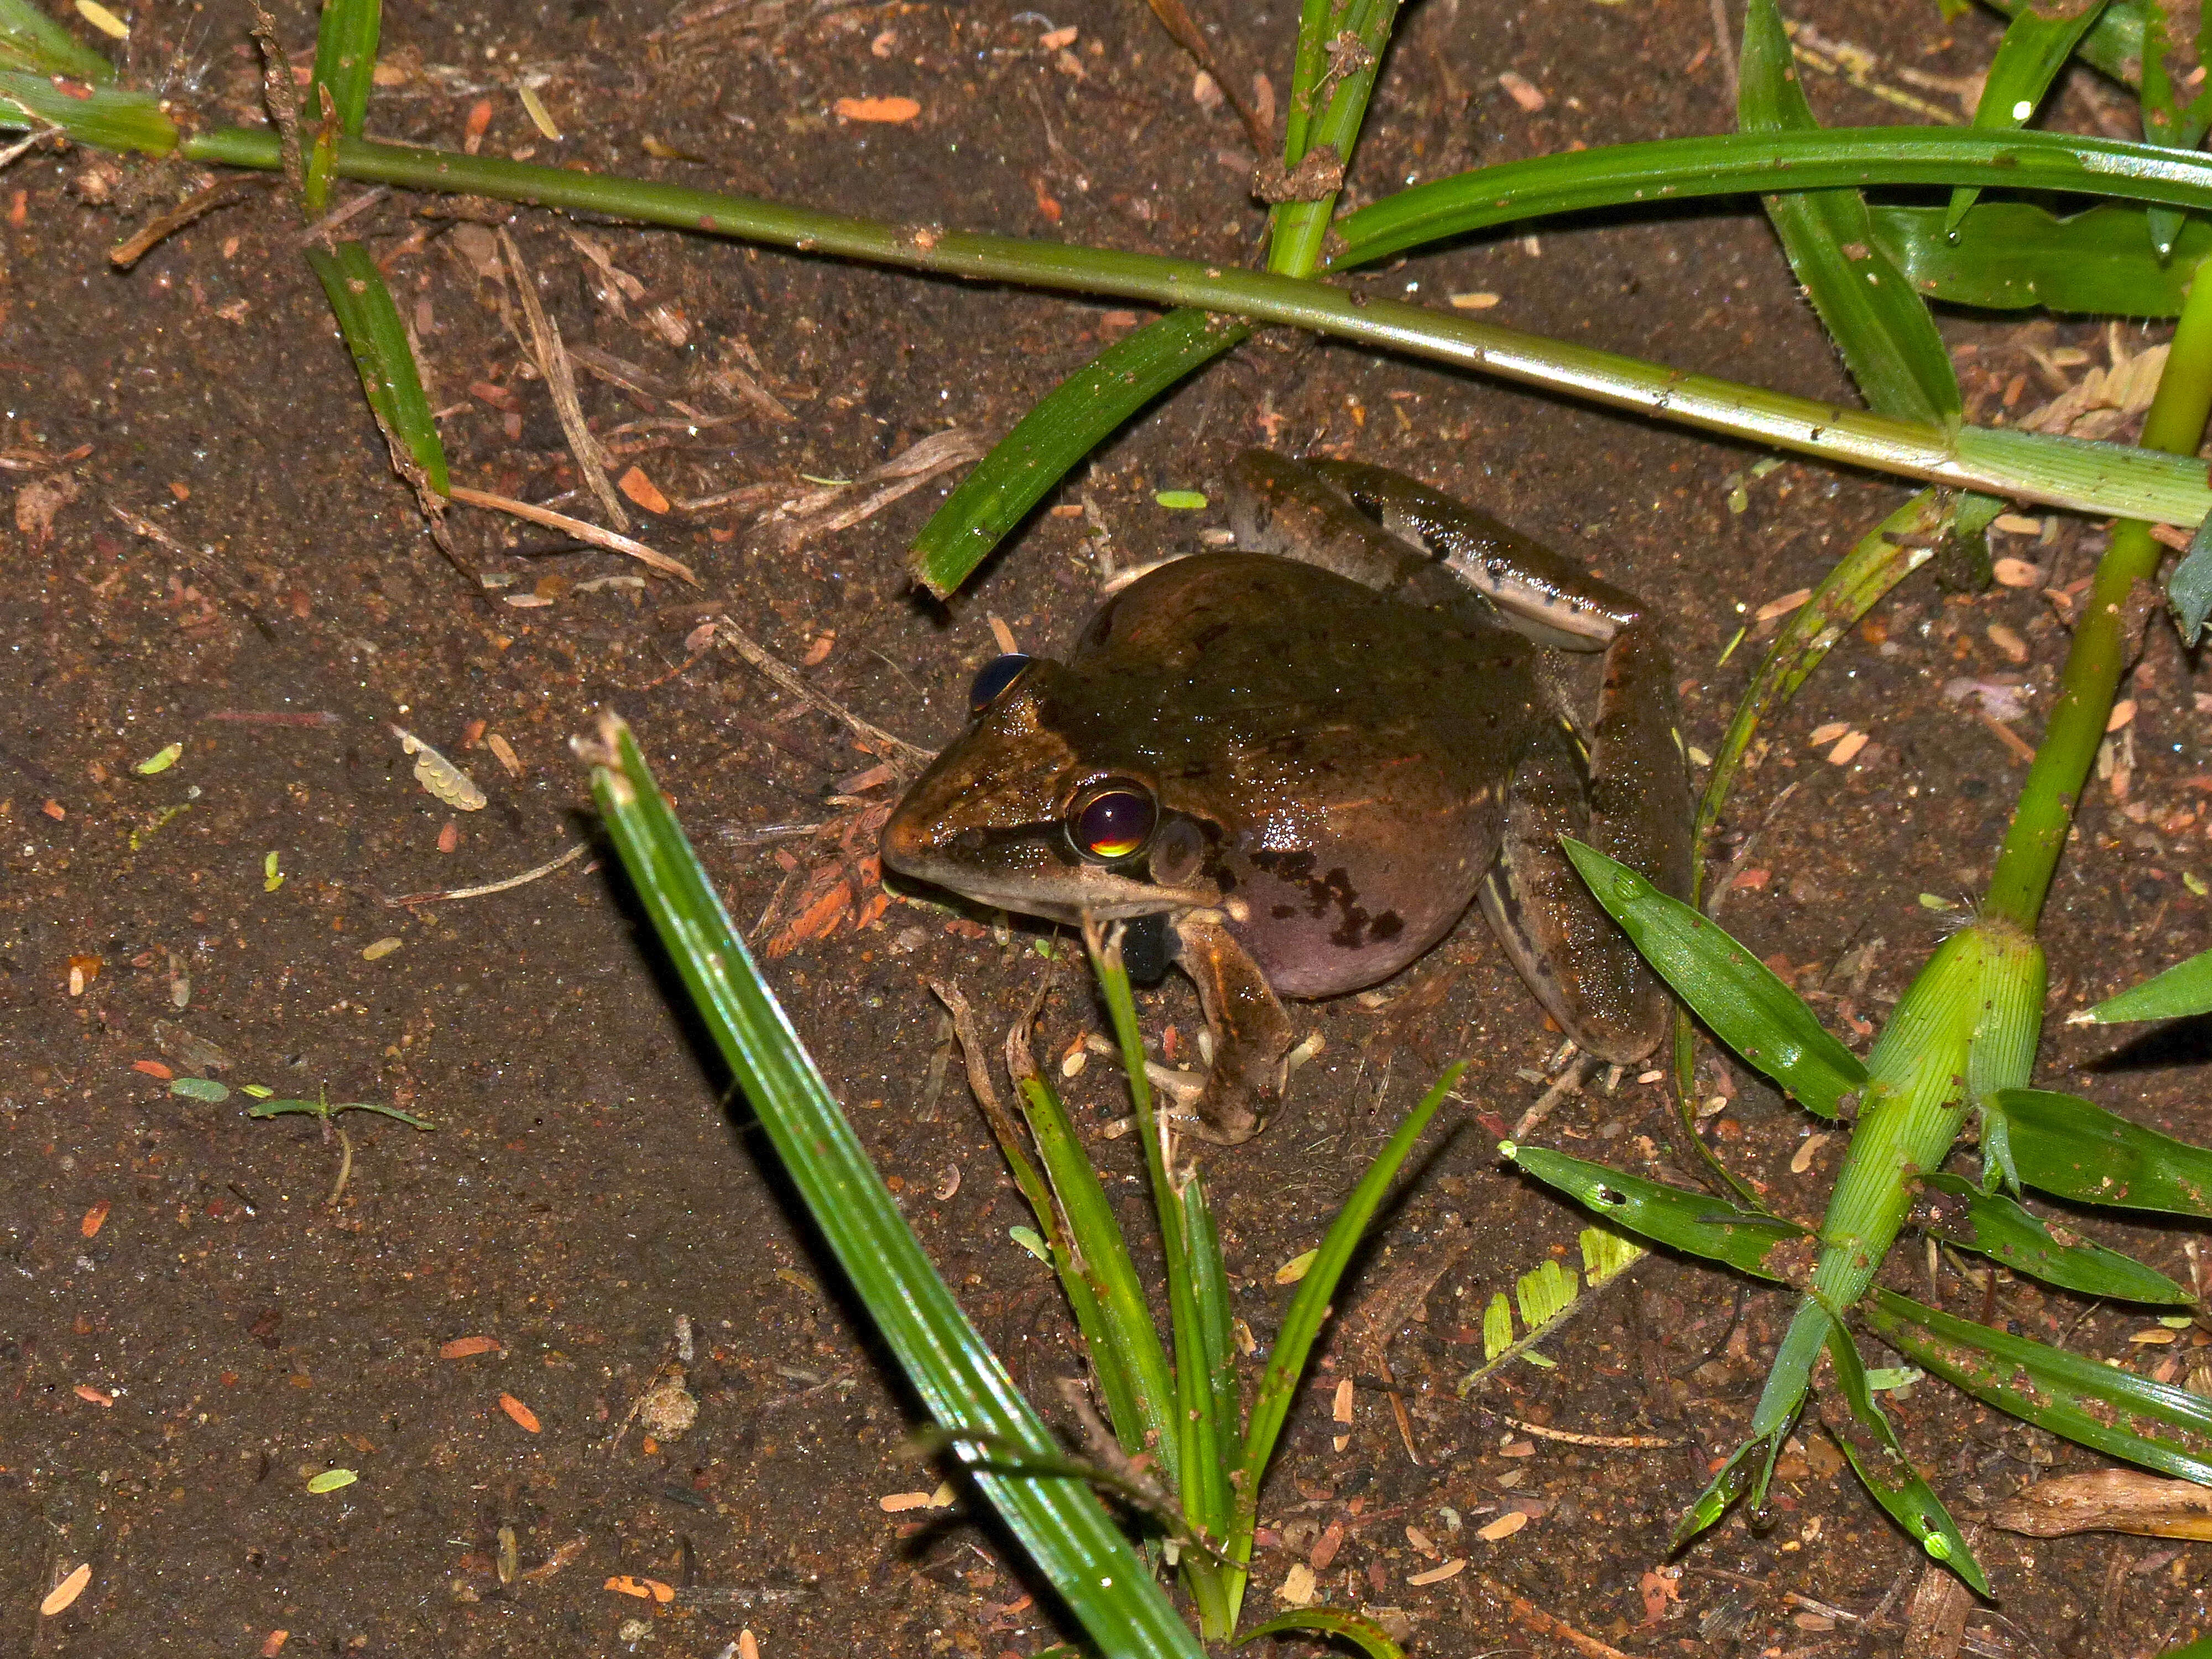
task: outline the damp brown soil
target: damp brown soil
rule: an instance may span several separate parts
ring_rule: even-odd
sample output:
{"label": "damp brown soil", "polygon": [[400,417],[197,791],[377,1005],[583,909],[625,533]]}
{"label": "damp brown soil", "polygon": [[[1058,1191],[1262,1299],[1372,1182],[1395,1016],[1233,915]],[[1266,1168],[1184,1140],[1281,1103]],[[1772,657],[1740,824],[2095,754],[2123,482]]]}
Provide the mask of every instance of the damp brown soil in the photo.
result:
{"label": "damp brown soil", "polygon": [[[629,388],[587,374],[583,412],[664,502],[730,501],[630,514],[699,591],[549,533],[459,512],[462,556],[495,586],[477,590],[437,550],[389,471],[280,194],[258,184],[127,271],[107,250],[201,180],[189,171],[35,150],[0,175],[0,1606],[9,1652],[1030,1654],[1064,1634],[1048,1595],[967,1502],[920,1508],[908,1400],[804,1220],[741,1100],[723,1098],[620,879],[600,857],[569,738],[623,714],[917,1232],[1033,1399],[1082,1372],[1055,1286],[1009,1230],[1025,1217],[953,1064],[927,984],[961,985],[1002,1030],[1043,985],[1040,1047],[1059,1057],[1102,1019],[1066,941],[907,895],[883,904],[864,861],[884,757],[693,630],[724,611],[819,695],[927,748],[955,730],[994,622],[1048,652],[1073,638],[1097,591],[1099,542],[1122,564],[1187,549],[1210,523],[1155,492],[1217,489],[1239,447],[1330,448],[1434,480],[1555,541],[1670,617],[1689,741],[1709,753],[1774,618],[1903,498],[1897,484],[1757,453],[1374,352],[1262,335],[1148,411],[1047,504],[949,604],[919,599],[903,572],[910,538],[953,474],[844,528],[763,517],[817,486],[858,477],[951,426],[985,439],[1138,318],[1121,308],[520,211],[502,217],[570,347],[623,361]],[[1449,1060],[1472,1066],[1339,1305],[1261,1504],[1254,1613],[1320,1561],[1318,1593],[1398,1624],[1419,1653],[1562,1653],[1565,1626],[1627,1654],[1872,1655],[1899,1651],[1926,1562],[1808,1430],[1785,1456],[1771,1512],[1669,1554],[1674,1517],[1743,1431],[1789,1303],[1683,1261],[1655,1257],[1464,1399],[1484,1309],[1547,1261],[1577,1261],[1577,1212],[1501,1169],[1493,1146],[1540,1092],[1558,1045],[1478,921],[1382,991],[1296,1011],[1326,1042],[1258,1141],[1207,1156],[1240,1310],[1262,1346],[1289,1296],[1276,1269],[1309,1248],[1387,1129]],[[1262,224],[1231,114],[1140,7],[738,3],[392,9],[372,127],[389,135],[757,192],[926,224],[1247,259]],[[2032,739],[2100,527],[2059,517],[1996,550],[2039,568],[2032,586],[1955,591],[1913,577],[1845,639],[1757,750],[1717,850],[1734,873],[1723,918],[1848,1033],[1870,1030],[1985,876],[2021,774],[2016,745],[1948,695],[1972,680],[2021,687]],[[2135,720],[2090,793],[2048,919],[2053,1009],[2039,1074],[2196,1139],[2212,1138],[2204,1033],[2069,1031],[2055,1017],[2206,944],[2207,769],[2200,700],[2212,686],[2155,626],[2130,687]],[[1572,145],[1716,131],[1729,125],[1708,9],[1437,0],[1413,7],[1352,179],[1369,200],[1401,182]],[[1353,280],[1524,327],[1811,396],[1850,395],[1753,204],[1480,237]],[[413,325],[457,478],[594,516],[511,307],[486,224],[398,194],[354,218]],[[1999,1599],[1966,1617],[1978,1654],[2152,1655],[2204,1622],[2201,1550],[2141,1538],[1976,1535]],[[1917,119],[1869,87],[1944,104],[1988,62],[1993,28],[1869,3],[1813,5],[1817,31],[1878,52],[1865,86],[1808,73],[1835,122]],[[1892,1396],[1906,1444],[1961,1516],[1974,1518],[2033,1477],[2094,1465],[1930,1382]],[[1708,1061],[1705,1133],[1781,1210],[1816,1215],[1842,1145],[1742,1073]],[[1946,316],[1977,419],[2159,337],[2046,321]],[[244,7],[146,11],[133,62],[209,120],[256,120]],[[1675,1181],[1695,1164],[1659,1086],[1622,1078],[1559,1105],[1537,1138]],[[2017,1329],[2185,1380],[2201,1374],[2129,1312],[2005,1283],[1996,1303]],[[1133,1225],[1143,1224],[1127,1108],[1103,1063],[1064,1086]],[[1293,6],[1203,6],[1225,75],[1283,83]],[[393,727],[443,751],[489,796],[459,812],[424,791]],[[421,1115],[253,1118],[245,1085]],[[2101,1228],[2179,1276],[2182,1229]],[[1146,1027],[1193,1042],[1188,990],[1148,995]],[[529,884],[479,897],[404,902],[589,854]],[[904,122],[835,112],[841,98],[912,98]],[[65,1612],[40,1600],[81,1564],[89,1582]],[[562,137],[544,136],[515,93],[536,88]],[[173,1093],[167,1078],[226,1085],[228,1098]],[[2061,118],[2086,124],[2094,88],[2069,92]]]}

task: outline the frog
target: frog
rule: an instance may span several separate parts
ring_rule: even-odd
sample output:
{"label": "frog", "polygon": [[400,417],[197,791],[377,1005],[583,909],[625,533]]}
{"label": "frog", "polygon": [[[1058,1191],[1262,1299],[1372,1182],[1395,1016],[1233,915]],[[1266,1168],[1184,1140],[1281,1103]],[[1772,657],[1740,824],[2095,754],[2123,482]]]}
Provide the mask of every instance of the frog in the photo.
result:
{"label": "frog", "polygon": [[[1577,1045],[1606,1062],[1633,1064],[1657,1046],[1672,1017],[1667,992],[1565,857],[1563,835],[1595,845],[1678,898],[1689,893],[1692,814],[1672,661],[1661,618],[1639,599],[1492,517],[1407,475],[1370,464],[1250,450],[1233,461],[1226,494],[1234,546],[1166,559],[1108,593],[1064,659],[1010,652],[985,665],[970,686],[970,722],[908,787],[880,832],[883,867],[988,906],[1069,924],[1120,925],[1133,978],[1178,968],[1194,983],[1210,1038],[1211,1066],[1179,1127],[1202,1139],[1233,1146],[1258,1134],[1283,1097],[1293,1032],[1283,999],[1320,1000],[1378,985],[1419,959],[1477,905],[1540,1006]],[[1595,709],[1578,707],[1572,652],[1603,653]]]}

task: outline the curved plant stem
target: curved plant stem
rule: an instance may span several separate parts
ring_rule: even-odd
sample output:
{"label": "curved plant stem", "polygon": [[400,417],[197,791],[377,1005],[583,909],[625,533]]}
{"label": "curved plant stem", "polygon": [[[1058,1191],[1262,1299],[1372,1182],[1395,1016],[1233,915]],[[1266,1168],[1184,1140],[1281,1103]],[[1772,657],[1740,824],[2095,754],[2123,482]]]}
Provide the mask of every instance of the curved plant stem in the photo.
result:
{"label": "curved plant stem", "polygon": [[[1986,428],[1943,428],[1895,420],[1542,338],[1503,326],[1304,280],[1159,257],[884,223],[682,187],[595,175],[489,157],[341,139],[335,171],[343,176],[433,191],[471,192],[964,276],[1205,308],[1353,339],[1771,447],[2046,504],[2194,526],[2212,508],[2203,468],[2119,447]],[[182,147],[190,160],[267,168],[277,165],[277,140],[269,132],[226,129],[196,135]]]}
{"label": "curved plant stem", "polygon": [[1643,203],[1681,201],[1735,194],[1875,185],[1973,185],[2106,197],[2182,207],[2200,204],[2208,167],[2203,156],[2126,141],[2027,131],[2003,132],[1953,127],[1886,127],[1731,133],[1624,143],[1583,152],[1561,152],[1461,173],[1395,192],[1346,217],[1338,227],[1344,245],[1330,262],[1338,270],[1506,221]]}
{"label": "curved plant stem", "polygon": [[[2135,585],[2154,577],[2162,551],[2145,524],[2130,520],[2117,525],[2098,570],[2062,673],[2059,693],[1993,872],[1983,912],[2034,929],[2112,708],[2127,653],[2127,627],[2142,625],[2141,610],[2131,603]],[[2142,446],[2194,456],[2212,408],[2212,282],[2192,283],[2142,434]]]}

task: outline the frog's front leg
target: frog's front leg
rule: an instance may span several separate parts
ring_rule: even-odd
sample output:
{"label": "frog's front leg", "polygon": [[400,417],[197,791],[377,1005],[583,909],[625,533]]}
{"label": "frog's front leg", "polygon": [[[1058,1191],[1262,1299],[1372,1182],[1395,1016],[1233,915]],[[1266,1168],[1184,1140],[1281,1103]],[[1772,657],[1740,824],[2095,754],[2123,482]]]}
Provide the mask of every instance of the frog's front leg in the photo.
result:
{"label": "frog's front leg", "polygon": [[1176,917],[1177,961],[1196,986],[1212,1040],[1212,1062],[1204,1091],[1196,1103],[1196,1120],[1185,1120],[1181,1127],[1199,1138],[1226,1146],[1238,1145],[1257,1135],[1281,1097],[1292,1031],[1289,1019],[1258,965],[1230,932],[1218,913],[1196,910]]}
{"label": "frog's front leg", "polygon": [[1604,649],[1603,682],[1595,719],[1585,728],[1565,727],[1533,746],[1515,773],[1500,859],[1483,893],[1486,911],[1523,975],[1571,1035],[1603,1059],[1626,1061],[1647,1054],[1664,1033],[1668,1006],[1662,987],[1589,892],[1557,843],[1570,833],[1644,873],[1665,892],[1686,899],[1692,872],[1692,800],[1680,742],[1674,665],[1655,618],[1635,596],[1577,569],[1571,561],[1480,512],[1393,471],[1355,464],[1322,462],[1314,469],[1396,536],[1421,548],[1507,613],[1571,648]]}

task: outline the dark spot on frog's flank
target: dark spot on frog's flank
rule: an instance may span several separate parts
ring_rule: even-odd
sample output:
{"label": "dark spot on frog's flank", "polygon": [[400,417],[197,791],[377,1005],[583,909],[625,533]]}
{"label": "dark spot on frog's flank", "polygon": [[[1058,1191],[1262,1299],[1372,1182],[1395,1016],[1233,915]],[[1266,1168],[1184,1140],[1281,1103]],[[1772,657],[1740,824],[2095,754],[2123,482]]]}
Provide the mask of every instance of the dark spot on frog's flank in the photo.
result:
{"label": "dark spot on frog's flank", "polygon": [[[1373,918],[1358,902],[1346,868],[1336,866],[1322,874],[1316,874],[1317,860],[1310,851],[1281,852],[1261,849],[1251,854],[1253,863],[1287,884],[1304,886],[1305,913],[1317,919],[1334,909],[1340,920],[1328,936],[1329,943],[1347,949],[1360,949],[1372,941],[1392,939],[1403,930],[1403,920],[1393,910]],[[1279,920],[1293,913],[1293,906],[1277,905],[1273,913]]]}
{"label": "dark spot on frog's flank", "polygon": [[1296,906],[1285,903],[1277,903],[1271,908],[1271,915],[1277,920],[1286,920],[1296,914]]}
{"label": "dark spot on frog's flank", "polygon": [[1255,866],[1288,884],[1310,883],[1318,860],[1310,850],[1281,851],[1262,848],[1253,851],[1249,858]]}

